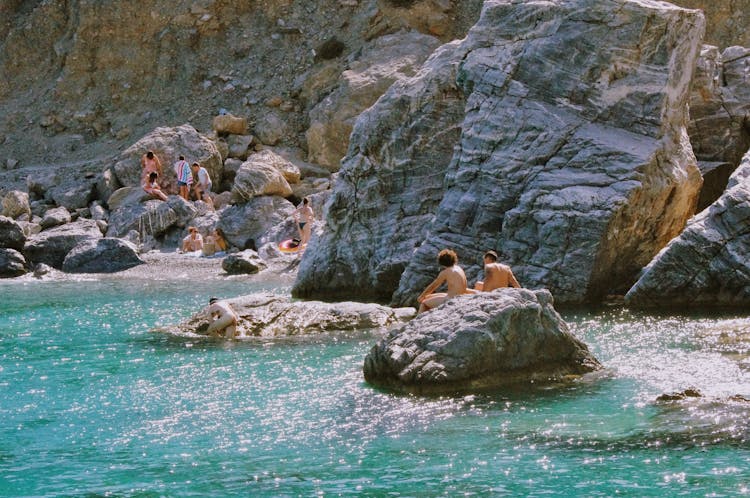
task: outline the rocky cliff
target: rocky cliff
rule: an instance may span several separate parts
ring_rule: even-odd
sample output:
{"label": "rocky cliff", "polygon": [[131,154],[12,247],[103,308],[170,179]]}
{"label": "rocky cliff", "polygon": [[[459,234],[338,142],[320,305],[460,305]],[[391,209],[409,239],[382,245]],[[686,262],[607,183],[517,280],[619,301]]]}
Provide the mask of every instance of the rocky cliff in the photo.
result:
{"label": "rocky cliff", "polygon": [[294,292],[301,296],[337,296],[355,292],[401,304],[410,303],[437,272],[435,256],[442,247],[452,247],[467,261],[469,278],[476,275],[482,251],[496,248],[512,266],[524,286],[550,288],[559,302],[575,303],[595,300],[608,293],[626,290],[649,259],[682,229],[695,207],[701,180],[686,132],[689,87],[703,34],[703,16],[662,2],[563,0],[555,2],[486,1],[480,20],[465,39],[439,48],[414,78],[393,85],[385,95],[359,118],[328,211],[326,232],[314,242],[300,269]]}
{"label": "rocky cliff", "polygon": [[286,143],[306,146],[307,112],[339,86],[339,75],[359,60],[363,50],[380,37],[402,31],[418,31],[440,42],[462,37],[478,16],[481,0],[421,0],[417,1],[373,0],[345,0],[240,2],[231,0],[161,0],[100,2],[88,0],[0,1],[0,166],[20,167],[94,158],[121,149],[156,127],[189,123],[200,130],[210,130],[211,119],[223,108],[250,119],[251,126],[270,122],[284,125]]}

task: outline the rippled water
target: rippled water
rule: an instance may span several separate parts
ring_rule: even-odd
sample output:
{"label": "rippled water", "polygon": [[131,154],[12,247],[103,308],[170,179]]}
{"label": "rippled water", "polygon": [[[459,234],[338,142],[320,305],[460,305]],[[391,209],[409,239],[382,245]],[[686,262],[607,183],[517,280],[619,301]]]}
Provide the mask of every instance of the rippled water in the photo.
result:
{"label": "rippled water", "polygon": [[[230,296],[265,288],[284,288],[285,283],[222,280],[199,286],[186,281],[108,280],[75,282],[0,282],[0,485],[1,496],[186,496],[433,495],[678,496],[733,496],[750,494],[750,403],[730,396],[750,396],[750,320],[741,316],[636,315],[623,310],[563,313],[579,337],[587,342],[608,371],[572,385],[439,398],[397,396],[368,387],[360,375],[363,358],[376,338],[370,332],[305,339],[238,343],[187,341],[149,333],[151,327],[177,322],[205,303],[209,295]],[[659,394],[697,387],[705,397],[679,402],[655,402]]]}

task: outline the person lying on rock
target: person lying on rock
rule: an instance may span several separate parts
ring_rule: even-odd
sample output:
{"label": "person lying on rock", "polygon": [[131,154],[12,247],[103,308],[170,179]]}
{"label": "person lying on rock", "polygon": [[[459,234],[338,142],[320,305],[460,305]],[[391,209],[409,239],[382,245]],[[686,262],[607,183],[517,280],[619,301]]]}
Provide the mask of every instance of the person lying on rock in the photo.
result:
{"label": "person lying on rock", "polygon": [[236,337],[236,327],[238,322],[238,318],[236,314],[229,304],[214,297],[209,298],[209,307],[208,311],[210,318],[210,323],[206,333],[212,336],[223,336],[228,339]]}
{"label": "person lying on rock", "polygon": [[485,253],[483,258],[484,262],[484,280],[476,282],[474,287],[476,290],[488,292],[498,288],[512,287],[517,288],[521,287],[512,272],[510,267],[497,262],[498,257],[496,251],[490,250]]}
{"label": "person lying on rock", "polygon": [[185,252],[201,251],[203,247],[203,238],[195,227],[192,226],[188,228],[189,233],[183,240],[182,251]]}
{"label": "person lying on rock", "polygon": [[167,201],[167,196],[161,189],[157,182],[158,173],[154,172],[151,172],[147,180],[143,185],[143,190],[155,198],[163,201]]}
{"label": "person lying on rock", "polygon": [[[417,299],[420,304],[417,314],[424,312],[439,306],[451,298],[462,294],[475,293],[475,291],[467,288],[467,280],[463,269],[457,264],[458,260],[456,253],[449,249],[442,249],[438,255],[438,263],[444,267],[435,280],[427,286]],[[444,282],[447,287],[447,292],[443,293],[434,293]]]}

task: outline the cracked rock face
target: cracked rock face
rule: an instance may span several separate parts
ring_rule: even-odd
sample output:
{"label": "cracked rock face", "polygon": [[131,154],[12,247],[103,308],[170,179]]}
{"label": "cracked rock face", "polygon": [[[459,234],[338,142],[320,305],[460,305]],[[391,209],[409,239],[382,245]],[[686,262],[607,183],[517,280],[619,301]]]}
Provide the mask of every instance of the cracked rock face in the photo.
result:
{"label": "cracked rock face", "polygon": [[559,303],[597,301],[602,295],[627,289],[650,258],[683,228],[694,208],[702,181],[686,133],[688,90],[704,27],[702,15],[661,2],[618,0],[575,0],[514,2],[486,0],[482,16],[466,38],[440,47],[413,78],[397,83],[358,119],[327,212],[327,228],[309,245],[292,292],[301,297],[356,295],[409,305],[436,273],[435,255],[446,246],[457,251],[470,279],[477,275],[483,251],[496,248],[525,286],[549,288]]}
{"label": "cracked rock face", "polygon": [[570,334],[566,324],[553,308],[551,294],[545,290],[531,291],[523,289],[500,289],[492,292],[460,296],[400,327],[394,329],[372,349],[366,358],[363,369],[366,381],[372,384],[401,391],[434,393],[498,387],[511,383],[535,380],[559,379],[569,375],[578,375],[599,369],[602,365],[589,353],[587,346]]}
{"label": "cracked rock face", "polygon": [[685,230],[665,247],[645,269],[644,273],[626,295],[626,304],[633,307],[676,306],[747,306],[750,302],[750,151],[730,178],[726,191],[716,202],[690,220]]}

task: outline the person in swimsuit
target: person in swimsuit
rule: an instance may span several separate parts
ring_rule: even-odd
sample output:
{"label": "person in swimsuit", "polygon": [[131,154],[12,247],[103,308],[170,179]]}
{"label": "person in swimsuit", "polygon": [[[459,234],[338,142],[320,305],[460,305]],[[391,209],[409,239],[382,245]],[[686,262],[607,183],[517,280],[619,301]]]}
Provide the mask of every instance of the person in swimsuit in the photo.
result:
{"label": "person in swimsuit", "polygon": [[174,165],[174,170],[177,177],[177,183],[179,190],[179,195],[187,201],[189,197],[190,186],[193,181],[192,172],[188,163],[182,155],[180,155],[178,160]]}
{"label": "person in swimsuit", "polygon": [[149,194],[153,197],[159,199],[163,201],[167,201],[167,195],[162,192],[156,180],[158,175],[156,172],[150,172],[148,179],[143,185],[143,190]]}
{"label": "person in swimsuit", "polygon": [[[420,304],[419,314],[439,306],[453,297],[463,294],[475,293],[475,291],[468,288],[466,276],[462,268],[457,264],[458,260],[456,253],[449,249],[442,249],[438,255],[438,262],[443,268],[435,280],[427,286],[417,299]],[[447,292],[435,293],[438,288],[445,283],[447,287]]]}
{"label": "person in swimsuit", "polygon": [[297,222],[300,234],[300,246],[305,248],[311,236],[312,223],[314,220],[314,213],[312,209],[309,205],[309,199],[304,197],[302,205],[297,208],[292,214]]}
{"label": "person in swimsuit", "polygon": [[484,281],[477,281],[474,287],[476,290],[488,292],[498,288],[512,287],[517,288],[521,287],[519,283],[516,279],[510,267],[497,262],[498,257],[496,251],[490,250],[485,253],[483,258],[484,264]]}
{"label": "person in swimsuit", "polygon": [[141,183],[143,184],[149,178],[150,174],[156,172],[160,177],[162,174],[162,166],[160,161],[153,151],[149,150],[142,156],[141,161],[142,172],[141,177]]}
{"label": "person in swimsuit", "polygon": [[223,335],[225,338],[230,339],[236,337],[238,318],[236,314],[229,304],[215,297],[211,297],[209,301],[209,306],[208,311],[210,318],[210,323],[207,331],[209,335],[216,336]]}
{"label": "person in swimsuit", "polygon": [[188,228],[189,234],[183,239],[182,250],[184,252],[202,251],[203,246],[203,239],[201,235],[195,227],[192,226]]}

